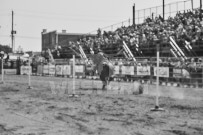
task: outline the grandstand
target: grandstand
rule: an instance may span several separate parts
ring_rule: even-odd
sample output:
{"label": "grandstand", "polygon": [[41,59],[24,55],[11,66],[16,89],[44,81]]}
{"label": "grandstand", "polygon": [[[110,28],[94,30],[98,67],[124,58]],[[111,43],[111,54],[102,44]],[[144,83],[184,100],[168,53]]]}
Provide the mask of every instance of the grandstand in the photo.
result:
{"label": "grandstand", "polygon": [[[156,40],[158,39],[160,42],[160,52],[162,57],[173,57],[178,56],[173,53],[169,50],[173,50],[173,52],[178,53],[173,47],[172,43],[177,45],[180,51],[187,57],[194,57],[203,55],[203,43],[202,38],[203,34],[202,23],[203,25],[202,18],[202,10],[196,9],[195,10],[182,13],[178,12],[175,17],[169,17],[165,22],[161,16],[153,18],[147,18],[144,22],[146,23],[138,24],[133,26],[133,25],[126,27],[121,27],[114,31],[104,32],[104,34],[96,39],[94,40],[99,43],[97,45],[101,47],[107,54],[112,50],[111,54],[115,54],[115,48],[121,48],[122,41],[125,41],[132,52],[136,57],[142,56],[151,57],[156,56]],[[181,55],[178,57],[183,57]]]}
{"label": "grandstand", "polygon": [[[80,39],[74,40],[69,39],[65,40],[65,44],[59,41],[55,45],[63,44],[61,47],[52,51],[54,58],[60,59],[69,57],[70,59],[71,55],[67,56],[66,54],[77,54],[77,57],[81,57],[79,47],[80,45],[84,51],[88,56],[90,48],[96,49],[99,48],[103,50],[110,58],[128,58],[128,52],[126,52],[126,48],[123,47],[123,43],[124,41],[134,57],[156,57],[156,47],[157,43],[160,44],[160,57],[175,57],[183,59],[187,59],[189,57],[198,57],[203,56],[203,23],[202,18],[203,14],[203,10],[198,8],[193,10],[189,9],[186,9],[184,5],[184,9],[178,8],[177,7],[177,11],[172,11],[168,12],[168,18],[164,19],[160,14],[152,12],[150,7],[150,12],[151,16],[138,18],[138,23],[127,26],[123,26],[119,27],[115,30],[106,31],[101,29],[97,30],[97,36],[80,36]],[[140,18],[143,18],[143,22],[139,24]],[[189,1],[185,1],[184,4],[187,3]],[[180,6],[182,3],[179,3]]]}

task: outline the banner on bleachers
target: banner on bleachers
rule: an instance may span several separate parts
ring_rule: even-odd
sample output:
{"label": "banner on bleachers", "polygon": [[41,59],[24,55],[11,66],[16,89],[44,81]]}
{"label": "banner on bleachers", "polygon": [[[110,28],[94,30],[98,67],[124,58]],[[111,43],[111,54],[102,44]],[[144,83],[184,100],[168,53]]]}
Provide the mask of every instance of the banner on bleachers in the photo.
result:
{"label": "banner on bleachers", "polygon": [[16,75],[17,74],[17,70],[15,69],[4,69],[4,74]]}
{"label": "banner on bleachers", "polygon": [[37,66],[32,66],[32,73],[37,73]]}
{"label": "banner on bleachers", "polygon": [[180,78],[182,77],[182,69],[173,69],[173,77]]}
{"label": "banner on bleachers", "polygon": [[55,75],[56,70],[55,69],[55,65],[49,65],[48,68],[49,66],[48,72],[49,70],[49,75]]}
{"label": "banner on bleachers", "polygon": [[121,70],[122,75],[134,75],[134,66],[123,66],[122,65]]}
{"label": "banner on bleachers", "polygon": [[75,74],[76,76],[81,78],[85,76],[85,69],[84,65],[75,65]]}
{"label": "banner on bleachers", "polygon": [[137,66],[137,75],[150,75],[150,66]]}
{"label": "banner on bleachers", "polygon": [[30,71],[31,74],[31,66],[21,66],[21,73],[20,71],[21,75],[28,75]]}
{"label": "banner on bleachers", "polygon": [[43,68],[43,74],[49,74],[49,65],[44,65]]}
{"label": "banner on bleachers", "polygon": [[62,71],[63,75],[71,75],[71,66],[69,65],[63,65],[63,70]]}
{"label": "banner on bleachers", "polygon": [[61,65],[56,65],[56,75],[63,75],[63,66]]}
{"label": "banner on bleachers", "polygon": [[91,65],[86,65],[85,71],[87,74],[91,73],[94,69],[95,68]]}
{"label": "banner on bleachers", "polygon": [[43,72],[43,66],[42,65],[38,65],[37,68],[37,74],[41,75]]}
{"label": "banner on bleachers", "polygon": [[75,72],[78,73],[84,73],[84,65],[75,65]]}
{"label": "banner on bleachers", "polygon": [[114,69],[114,73],[115,75],[119,75],[120,73],[120,66],[115,66]]}
{"label": "banner on bleachers", "polygon": [[[169,67],[159,67],[158,73],[159,71],[159,77],[169,77]],[[154,67],[154,76],[157,76],[157,67]]]}

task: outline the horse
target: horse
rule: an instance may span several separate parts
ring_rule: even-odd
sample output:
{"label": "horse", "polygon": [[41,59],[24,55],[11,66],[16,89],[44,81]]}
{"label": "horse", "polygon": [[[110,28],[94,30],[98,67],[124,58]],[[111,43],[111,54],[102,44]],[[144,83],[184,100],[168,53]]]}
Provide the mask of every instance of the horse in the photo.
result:
{"label": "horse", "polygon": [[103,83],[102,90],[106,90],[106,86],[109,85],[110,81],[114,80],[113,79],[114,71],[114,66],[109,60],[105,54],[100,50],[99,50],[95,55],[93,51],[91,51],[91,56],[90,56],[95,66],[94,65],[94,70],[98,72],[100,79],[102,82]]}
{"label": "horse", "polygon": [[102,91],[103,90],[105,90],[107,85],[109,85],[110,81],[114,80],[113,79],[114,69],[113,63],[112,65],[109,61],[108,63],[103,63],[102,71],[101,71],[100,75],[100,79],[103,83]]}

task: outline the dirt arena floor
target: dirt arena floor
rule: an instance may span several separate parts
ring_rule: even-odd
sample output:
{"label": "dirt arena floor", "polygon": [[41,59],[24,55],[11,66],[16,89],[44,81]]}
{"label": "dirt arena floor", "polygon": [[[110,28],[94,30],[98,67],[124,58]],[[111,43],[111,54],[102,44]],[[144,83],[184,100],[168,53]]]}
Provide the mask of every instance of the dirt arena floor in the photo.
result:
{"label": "dirt arena floor", "polygon": [[[69,97],[67,93],[72,93],[72,79],[57,77],[49,77],[31,76],[31,84],[34,89],[27,89],[28,85],[28,77],[24,75],[20,76],[14,75],[7,75],[5,78],[5,84],[0,84],[0,135],[203,135],[203,89],[187,88],[165,87],[161,86],[159,90],[159,105],[166,110],[157,113],[149,110],[155,106],[155,99],[156,87],[153,85],[148,86],[144,84],[144,94],[137,94],[137,89],[130,83],[125,83],[113,82],[109,89],[115,93],[110,92],[104,93],[99,90],[95,90],[96,87],[101,87],[101,82],[96,81],[76,79],[76,93],[80,95],[77,98]],[[118,88],[125,89],[125,92],[115,92]],[[134,95],[130,93],[130,89],[133,89]]]}

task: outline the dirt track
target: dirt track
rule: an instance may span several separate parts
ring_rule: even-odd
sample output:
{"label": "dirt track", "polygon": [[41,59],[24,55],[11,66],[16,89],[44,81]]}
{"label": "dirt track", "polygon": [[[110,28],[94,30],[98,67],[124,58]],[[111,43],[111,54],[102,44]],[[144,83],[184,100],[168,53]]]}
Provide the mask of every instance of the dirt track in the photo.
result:
{"label": "dirt track", "polygon": [[[160,106],[164,108],[165,112],[151,112],[150,109],[154,107],[155,101],[154,95],[155,87],[150,85],[148,90],[144,95],[120,94],[96,94],[91,91],[92,81],[88,81],[82,80],[83,84],[89,84],[85,86],[80,85],[87,88],[79,91],[79,86],[75,87],[77,91],[82,95],[78,98],[71,98],[66,94],[59,94],[58,96],[51,91],[50,85],[50,81],[55,83],[67,82],[71,83],[71,79],[55,77],[32,77],[32,83],[33,89],[26,89],[28,76],[5,76],[6,83],[0,86],[0,135],[51,135],[83,135],[90,134],[95,135],[99,134],[104,135],[203,135],[203,90],[191,89],[180,89],[178,90],[172,87],[161,87],[160,95],[165,97],[160,97]],[[129,86],[127,83],[120,83],[114,82],[113,85]],[[96,82],[96,86],[100,85],[100,82]]]}

